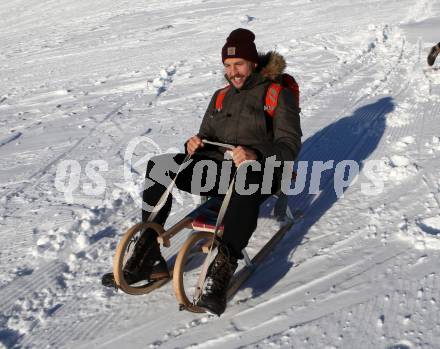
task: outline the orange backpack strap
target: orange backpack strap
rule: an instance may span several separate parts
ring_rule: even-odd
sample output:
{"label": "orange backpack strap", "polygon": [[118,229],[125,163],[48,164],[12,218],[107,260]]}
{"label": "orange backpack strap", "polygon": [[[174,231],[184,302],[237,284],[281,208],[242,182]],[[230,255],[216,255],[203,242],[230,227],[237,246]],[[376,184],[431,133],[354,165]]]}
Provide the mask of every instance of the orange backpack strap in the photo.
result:
{"label": "orange backpack strap", "polygon": [[278,101],[279,95],[283,87],[279,84],[275,83],[271,83],[268,88],[266,94],[265,100],[265,104],[264,108],[266,112],[270,117],[274,117],[275,111],[278,104]]}
{"label": "orange backpack strap", "polygon": [[227,86],[219,91],[216,98],[215,108],[217,112],[221,111],[223,107],[223,101],[226,95],[230,88],[230,86]]}
{"label": "orange backpack strap", "polygon": [[300,95],[299,86],[295,79],[291,75],[287,74],[282,74],[281,84],[273,82],[270,84],[267,90],[265,100],[265,104],[264,108],[268,116],[272,118],[274,117],[276,109],[278,102],[279,96],[283,88],[290,90],[293,94],[295,99],[295,104],[298,109],[299,107],[299,99]]}

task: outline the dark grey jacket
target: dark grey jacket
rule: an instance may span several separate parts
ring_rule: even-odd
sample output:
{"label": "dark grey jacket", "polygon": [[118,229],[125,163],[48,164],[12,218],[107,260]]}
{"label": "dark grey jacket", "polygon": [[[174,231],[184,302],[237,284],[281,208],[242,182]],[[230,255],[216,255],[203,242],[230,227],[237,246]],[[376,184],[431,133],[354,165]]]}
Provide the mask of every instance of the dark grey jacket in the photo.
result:
{"label": "dark grey jacket", "polygon": [[[294,161],[298,154],[301,146],[301,131],[299,114],[300,110],[296,107],[295,98],[291,91],[284,88],[280,94],[277,107],[273,119],[266,115],[264,109],[264,101],[269,84],[279,78],[285,67],[285,62],[282,56],[270,51],[267,55],[261,56],[257,71],[250,75],[241,89],[234,88],[232,84],[224,99],[221,112],[215,109],[215,104],[219,89],[213,96],[205,114],[198,135],[199,137],[213,141],[245,146],[256,150],[260,160],[276,155],[276,160],[283,161]],[[200,149],[199,153],[222,161],[224,149],[208,145]]]}

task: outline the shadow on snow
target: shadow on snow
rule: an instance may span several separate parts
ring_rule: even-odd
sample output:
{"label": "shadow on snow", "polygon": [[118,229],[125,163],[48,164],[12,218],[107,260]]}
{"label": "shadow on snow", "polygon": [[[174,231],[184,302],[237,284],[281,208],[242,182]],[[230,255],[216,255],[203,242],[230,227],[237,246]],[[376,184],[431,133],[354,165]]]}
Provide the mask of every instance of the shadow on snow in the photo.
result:
{"label": "shadow on snow", "polygon": [[[265,292],[274,286],[291,268],[295,264],[291,260],[290,254],[298,247],[309,230],[338,200],[334,187],[334,177],[336,164],[343,160],[353,160],[357,162],[361,171],[365,162],[378,145],[384,133],[386,125],[386,115],[392,112],[395,107],[392,97],[385,97],[371,104],[359,108],[350,116],[342,118],[326,127],[307,139],[303,144],[302,149],[297,161],[309,161],[305,188],[299,195],[288,197],[288,204],[292,212],[299,210],[304,213],[304,218],[287,233],[281,244],[277,246],[276,250],[243,287],[247,288],[251,286],[254,297]],[[324,171],[321,177],[319,194],[309,194],[311,163],[315,161],[325,161],[334,160],[333,169]]]}

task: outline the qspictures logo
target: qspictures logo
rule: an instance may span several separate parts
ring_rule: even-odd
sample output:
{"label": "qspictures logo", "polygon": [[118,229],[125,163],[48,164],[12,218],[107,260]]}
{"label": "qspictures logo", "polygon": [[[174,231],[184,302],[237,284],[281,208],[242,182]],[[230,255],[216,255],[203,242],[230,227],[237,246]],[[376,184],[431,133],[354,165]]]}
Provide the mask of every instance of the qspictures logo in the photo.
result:
{"label": "qspictures logo", "polygon": [[[193,166],[191,177],[191,193],[200,195],[213,189],[216,183],[221,183],[218,189],[218,194],[225,194],[229,186],[232,172],[235,179],[234,190],[241,195],[251,195],[260,190],[262,194],[270,194],[274,173],[282,173],[280,183],[281,191],[287,195],[298,195],[305,192],[311,195],[321,194],[323,185],[328,190],[329,182],[334,193],[338,198],[343,198],[345,191],[359,180],[361,169],[363,176],[363,181],[360,186],[361,193],[368,196],[377,195],[383,192],[384,184],[379,172],[382,162],[378,160],[368,160],[361,165],[357,162],[349,159],[337,162],[333,160],[323,161],[277,161],[274,157],[266,158],[264,162],[252,161],[246,161],[236,168],[230,159],[220,162],[207,159],[193,163],[191,158],[185,163],[179,164],[174,159],[174,155],[180,152],[178,148],[169,148],[164,152],[157,143],[148,137],[135,137],[125,148],[121,173],[122,181],[113,183],[110,188],[108,183],[109,163],[102,159],[92,160],[82,165],[78,160],[65,160],[58,163],[55,180],[55,188],[63,194],[67,203],[74,203],[76,194],[80,193],[89,197],[100,197],[107,193],[113,193],[116,189],[127,192],[135,202],[138,207],[151,212],[155,208],[142,201],[142,193],[158,183],[168,188],[178,172],[189,166]],[[259,172],[263,175],[261,183],[248,185],[246,179],[249,172]],[[183,198],[176,188],[170,191],[176,202],[183,205]],[[151,169],[145,179],[145,172],[149,162]],[[292,181],[292,172],[296,174]]]}

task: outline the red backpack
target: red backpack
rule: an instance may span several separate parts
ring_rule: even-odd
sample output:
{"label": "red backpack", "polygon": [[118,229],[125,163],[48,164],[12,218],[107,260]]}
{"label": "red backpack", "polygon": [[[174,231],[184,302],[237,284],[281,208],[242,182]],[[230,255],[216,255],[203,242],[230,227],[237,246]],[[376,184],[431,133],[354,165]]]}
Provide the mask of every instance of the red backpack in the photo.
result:
{"label": "red backpack", "polygon": [[[272,82],[269,86],[266,92],[265,102],[264,109],[266,111],[267,115],[273,118],[275,113],[278,102],[279,95],[282,89],[285,88],[289,89],[293,94],[295,98],[295,104],[298,109],[300,107],[299,103],[299,99],[300,95],[299,86],[295,79],[289,74],[283,73],[281,76],[281,83]],[[223,106],[223,101],[227,92],[228,92],[231,87],[230,85],[220,90],[217,96],[215,107],[217,111],[221,111]]]}

